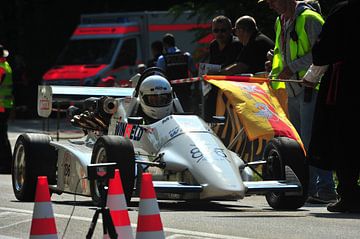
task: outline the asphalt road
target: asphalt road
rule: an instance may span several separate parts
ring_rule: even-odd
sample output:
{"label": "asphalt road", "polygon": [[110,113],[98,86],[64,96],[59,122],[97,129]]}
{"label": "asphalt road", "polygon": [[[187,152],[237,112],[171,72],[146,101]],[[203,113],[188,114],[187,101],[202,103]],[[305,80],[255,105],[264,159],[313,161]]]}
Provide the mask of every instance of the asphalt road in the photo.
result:
{"label": "asphalt road", "polygon": [[[274,211],[268,205],[264,197],[260,195],[248,197],[242,200],[234,202],[223,201],[206,203],[192,203],[180,201],[159,201],[159,206],[161,213],[161,217],[167,239],[204,238],[217,238],[221,239],[240,238],[257,238],[261,239],[290,238],[302,239],[315,238],[358,238],[360,230],[360,214],[339,214],[327,212],[325,205],[306,204],[303,208],[296,211]],[[60,195],[52,195],[51,199],[54,211],[59,238],[85,238],[95,209],[89,198],[64,194]],[[0,238],[28,238],[30,229],[34,204],[17,201],[13,194],[10,175],[0,175]],[[24,132],[43,132],[42,122],[38,120],[10,121],[9,137],[13,146],[18,134]],[[80,136],[82,132],[61,121],[59,137],[63,139],[70,137]],[[134,198],[129,208],[129,214],[133,230],[135,234],[138,212],[138,198]],[[93,238],[102,238],[102,223],[99,219]],[[56,136],[56,124],[52,119],[48,128],[51,135]],[[66,224],[70,220],[69,225],[65,233]],[[73,208],[75,212],[69,220]]]}

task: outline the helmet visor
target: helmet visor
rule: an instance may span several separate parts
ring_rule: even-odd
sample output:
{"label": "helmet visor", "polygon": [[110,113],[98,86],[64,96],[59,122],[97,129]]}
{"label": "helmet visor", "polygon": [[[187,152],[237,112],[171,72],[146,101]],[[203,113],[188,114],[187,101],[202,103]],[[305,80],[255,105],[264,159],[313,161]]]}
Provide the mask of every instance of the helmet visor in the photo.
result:
{"label": "helmet visor", "polygon": [[164,94],[160,94],[144,95],[143,98],[144,101],[147,106],[156,107],[162,107],[170,104],[172,100],[172,98],[171,93],[168,93]]}

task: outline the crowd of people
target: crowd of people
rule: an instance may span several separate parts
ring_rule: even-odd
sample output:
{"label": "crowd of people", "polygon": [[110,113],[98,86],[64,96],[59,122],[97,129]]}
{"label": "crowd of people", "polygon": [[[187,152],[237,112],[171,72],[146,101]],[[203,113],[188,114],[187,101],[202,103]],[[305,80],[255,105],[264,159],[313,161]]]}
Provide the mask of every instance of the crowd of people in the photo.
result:
{"label": "crowd of people", "polygon": [[[355,202],[359,197],[360,191],[357,182],[359,175],[359,166],[356,160],[348,160],[351,170],[345,163],[337,163],[342,156],[338,153],[347,151],[341,147],[341,129],[335,132],[328,129],[338,124],[337,118],[341,108],[328,103],[329,94],[339,102],[334,104],[341,105],[341,85],[346,75],[341,73],[345,67],[345,58],[346,32],[339,32],[330,30],[335,21],[344,21],[347,1],[341,3],[337,10],[330,13],[326,22],[322,16],[320,4],[314,1],[278,0],[263,0],[279,15],[275,22],[275,42],[260,32],[254,18],[250,16],[242,16],[238,18],[233,28],[230,18],[222,15],[215,17],[212,21],[212,31],[214,39],[209,46],[209,63],[221,65],[221,70],[212,74],[230,75],[248,73],[253,74],[268,71],[269,78],[298,80],[298,82],[277,82],[271,84],[276,96],[286,96],[286,103],[282,105],[285,109],[291,122],[298,132],[305,146],[310,163],[309,190],[308,203],[333,203],[328,206],[328,211],[343,212],[358,212],[359,208]],[[214,114],[217,90],[213,88],[207,96],[205,108],[208,114]],[[174,52],[180,52],[173,43],[173,48],[158,60],[157,65],[166,70],[165,55]],[[339,182],[336,191],[333,173],[334,169]],[[189,61],[183,59],[183,65],[187,65],[187,73],[191,67]],[[341,31],[345,31],[346,27],[333,27]],[[185,91],[174,87],[177,94]],[[176,78],[184,78],[190,75],[184,75]],[[323,65],[331,65],[331,67],[319,67]],[[334,50],[334,46],[339,47],[338,51]],[[330,52],[334,54],[329,56]]]}
{"label": "crowd of people", "polygon": [[[360,207],[357,202],[360,198],[360,188],[357,183],[360,171],[360,160],[345,156],[346,148],[342,141],[351,138],[347,124],[344,119],[348,89],[346,72],[347,60],[346,49],[348,37],[346,30],[346,17],[349,6],[348,0],[336,5],[326,19],[322,16],[320,5],[313,1],[279,0],[258,0],[265,3],[279,15],[274,23],[275,29],[275,37],[274,41],[260,31],[255,19],[251,16],[240,16],[233,26],[231,20],[222,14],[211,20],[211,28],[214,39],[209,46],[209,64],[221,65],[221,70],[212,74],[231,75],[249,73],[254,74],[268,71],[268,78],[287,80],[291,79],[299,82],[275,82],[271,84],[276,96],[286,95],[286,102],[284,111],[288,113],[289,119],[298,132],[305,146],[310,165],[309,190],[308,203],[330,203],[327,208],[330,212],[360,212]],[[186,78],[198,75],[191,53],[180,50],[176,45],[173,34],[165,34],[162,40],[154,42],[151,46],[154,59],[149,60],[147,67],[157,66],[165,72],[164,76],[155,76],[146,81],[140,91],[144,98],[141,105],[145,114],[158,120],[159,115],[154,115],[154,109],[163,107],[165,113],[172,113],[168,106],[172,101],[173,90],[186,110],[194,110],[190,96],[196,87],[193,83],[169,86],[164,77],[168,80]],[[12,105],[11,92],[11,69],[6,60],[8,52],[0,45],[0,144],[1,148],[0,173],[6,173],[10,171],[11,152],[7,137],[7,121]],[[152,82],[163,85],[160,100],[150,98],[154,95],[147,92],[145,85]],[[206,99],[206,112],[212,114],[215,107],[216,89],[212,89]],[[333,169],[336,173],[338,183],[336,191],[333,175]]]}

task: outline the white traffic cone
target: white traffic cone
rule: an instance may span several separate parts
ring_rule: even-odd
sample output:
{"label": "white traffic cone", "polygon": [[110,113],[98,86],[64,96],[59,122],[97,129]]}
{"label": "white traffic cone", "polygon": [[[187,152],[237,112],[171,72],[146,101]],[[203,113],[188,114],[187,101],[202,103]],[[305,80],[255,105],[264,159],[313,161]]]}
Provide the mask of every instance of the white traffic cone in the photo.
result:
{"label": "white traffic cone", "polygon": [[[132,239],[134,238],[129,217],[125,196],[123,190],[120,174],[118,169],[116,169],[114,178],[110,179],[108,192],[107,199],[107,207],[109,208],[113,223],[119,239]],[[107,239],[110,238],[108,234],[105,234],[103,237]]]}
{"label": "white traffic cone", "polygon": [[139,209],[137,228],[136,239],[165,239],[165,235],[163,229],[162,221],[161,220],[160,213],[155,192],[153,185],[152,179],[152,175],[149,173],[143,173],[142,176],[140,196]]}
{"label": "white traffic cone", "polygon": [[37,184],[36,188],[35,201],[32,220],[30,234],[30,239],[56,239],[58,238],[55,220],[52,207],[48,185],[47,176],[38,176]]}

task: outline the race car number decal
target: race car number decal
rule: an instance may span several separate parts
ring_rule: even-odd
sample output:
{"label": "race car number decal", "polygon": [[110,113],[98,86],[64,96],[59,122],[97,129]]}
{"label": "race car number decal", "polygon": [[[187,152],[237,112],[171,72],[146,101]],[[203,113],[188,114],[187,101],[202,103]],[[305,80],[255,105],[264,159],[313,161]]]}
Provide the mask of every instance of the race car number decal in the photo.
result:
{"label": "race car number decal", "polygon": [[115,135],[120,135],[133,140],[138,141],[140,140],[145,130],[146,129],[138,125],[129,124],[124,122],[117,122],[115,129]]}
{"label": "race car number decal", "polygon": [[[190,151],[191,157],[196,160],[196,163],[200,163],[202,160],[206,161],[207,159],[196,145],[192,144],[193,145],[189,145],[192,147]],[[212,152],[215,153],[216,157],[210,157],[214,160],[227,160],[227,156],[223,149],[221,148],[214,148],[210,147],[206,149],[209,150],[209,153],[212,154]]]}
{"label": "race car number decal", "polygon": [[190,151],[191,157],[196,160],[196,163],[198,163],[202,160],[206,160],[206,159],[203,155],[201,151],[200,152],[199,148],[194,145],[191,145],[196,147],[193,147]]}

